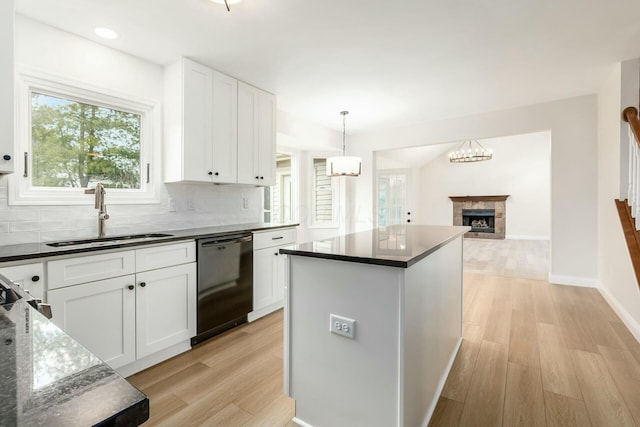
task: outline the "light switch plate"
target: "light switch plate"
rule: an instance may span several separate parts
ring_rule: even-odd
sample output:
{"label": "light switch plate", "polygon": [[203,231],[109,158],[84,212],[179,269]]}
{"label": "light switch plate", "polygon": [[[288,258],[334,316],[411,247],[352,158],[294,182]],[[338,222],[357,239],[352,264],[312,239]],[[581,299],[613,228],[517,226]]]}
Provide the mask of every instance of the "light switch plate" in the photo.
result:
{"label": "light switch plate", "polygon": [[336,334],[344,336],[353,340],[355,336],[355,320],[340,316],[332,314],[330,314],[330,332]]}

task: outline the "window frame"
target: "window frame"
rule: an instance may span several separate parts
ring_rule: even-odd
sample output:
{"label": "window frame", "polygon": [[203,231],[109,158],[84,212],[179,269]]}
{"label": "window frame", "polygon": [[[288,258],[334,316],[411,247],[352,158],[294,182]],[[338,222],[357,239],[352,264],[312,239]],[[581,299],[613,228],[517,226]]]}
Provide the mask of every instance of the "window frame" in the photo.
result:
{"label": "window frame", "polygon": [[311,153],[309,157],[309,185],[310,209],[309,228],[339,228],[340,226],[339,208],[340,196],[340,181],[339,177],[330,177],[331,183],[332,199],[332,221],[320,221],[316,220],[315,211],[316,207],[315,203],[316,197],[316,177],[314,164],[314,160],[319,159],[326,159],[334,155],[334,153]]}
{"label": "window frame", "polygon": [[[141,174],[140,189],[107,188],[107,204],[145,204],[160,203],[160,179],[161,111],[160,103],[141,99],[114,91],[32,71],[19,71],[17,76],[16,101],[16,138],[14,150],[16,154],[16,171],[10,177],[9,205],[90,205],[94,203],[93,197],[84,194],[84,189],[67,187],[39,187],[31,185],[33,154],[31,135],[32,92],[34,92],[107,108],[115,109],[140,115],[140,160]],[[27,153],[26,163],[27,169],[25,178],[25,153]],[[147,164],[149,165],[148,183],[146,171]]]}

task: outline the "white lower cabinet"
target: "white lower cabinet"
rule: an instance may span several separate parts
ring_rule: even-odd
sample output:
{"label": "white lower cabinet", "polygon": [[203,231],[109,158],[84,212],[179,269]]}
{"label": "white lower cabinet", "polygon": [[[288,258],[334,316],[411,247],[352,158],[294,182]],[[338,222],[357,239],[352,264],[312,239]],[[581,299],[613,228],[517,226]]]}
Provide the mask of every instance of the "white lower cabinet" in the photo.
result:
{"label": "white lower cabinet", "polygon": [[295,228],[285,228],[274,231],[258,232],[254,233],[254,242],[253,263],[254,267],[253,282],[253,310],[249,315],[249,321],[253,321],[282,307],[284,299],[284,256],[279,253],[279,249],[295,243],[296,233]]}
{"label": "white lower cabinet", "polygon": [[135,274],[120,277],[56,289],[48,292],[48,302],[52,305],[53,322],[114,369],[136,361],[136,303]]}
{"label": "white lower cabinet", "polygon": [[29,264],[8,266],[0,266],[0,273],[17,285],[26,290],[33,296],[42,300],[45,301],[45,286],[44,263],[33,263]]}
{"label": "white lower cabinet", "polygon": [[196,304],[197,300],[196,263],[192,263],[136,274],[136,343],[137,357],[142,358],[168,347],[190,339],[196,333]]}
{"label": "white lower cabinet", "polygon": [[[133,274],[68,286],[56,287],[48,292],[48,301],[51,305],[54,323],[115,369],[125,367],[121,374],[128,375],[143,369],[190,348],[190,338],[196,335],[197,283],[196,279],[195,246],[194,241],[121,252],[124,265],[138,265],[138,270]],[[96,255],[62,260],[65,265],[82,266],[84,258],[90,266],[96,262]],[[48,270],[60,270],[60,265],[51,262]],[[165,267],[146,271],[140,271],[147,267],[161,265]],[[111,253],[110,257],[115,260],[117,253]],[[173,257],[167,258],[167,253],[174,253]]]}

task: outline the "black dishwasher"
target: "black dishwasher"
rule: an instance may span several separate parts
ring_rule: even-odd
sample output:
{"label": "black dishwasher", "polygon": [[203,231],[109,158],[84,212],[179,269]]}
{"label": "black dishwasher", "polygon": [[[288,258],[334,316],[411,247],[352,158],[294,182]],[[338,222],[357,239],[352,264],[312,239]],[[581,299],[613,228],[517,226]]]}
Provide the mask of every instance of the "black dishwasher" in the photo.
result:
{"label": "black dishwasher", "polygon": [[247,233],[201,239],[197,239],[197,296],[198,300],[197,313],[197,335],[191,339],[191,344],[194,345],[235,326],[247,321],[247,315],[253,308],[253,252],[252,235]]}

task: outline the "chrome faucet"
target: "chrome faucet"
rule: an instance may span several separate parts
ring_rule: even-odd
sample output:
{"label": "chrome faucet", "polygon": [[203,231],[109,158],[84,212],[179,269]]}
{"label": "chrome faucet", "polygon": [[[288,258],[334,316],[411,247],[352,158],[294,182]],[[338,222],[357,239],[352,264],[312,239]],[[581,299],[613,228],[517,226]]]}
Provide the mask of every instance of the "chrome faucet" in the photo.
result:
{"label": "chrome faucet", "polygon": [[95,209],[99,209],[98,218],[98,237],[106,237],[106,226],[105,221],[109,219],[109,217],[105,203],[105,199],[106,191],[101,183],[97,183],[94,189],[85,189],[84,192],[86,194],[95,194]]}

